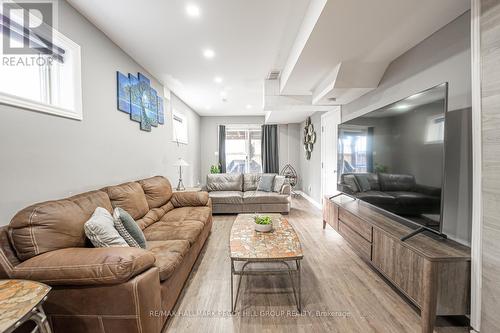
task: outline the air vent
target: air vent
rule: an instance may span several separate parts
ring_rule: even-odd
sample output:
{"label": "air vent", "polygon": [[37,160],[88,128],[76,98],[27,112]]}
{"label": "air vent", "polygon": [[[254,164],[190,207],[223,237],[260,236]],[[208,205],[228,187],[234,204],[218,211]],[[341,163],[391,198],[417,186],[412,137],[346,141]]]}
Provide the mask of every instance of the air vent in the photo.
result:
{"label": "air vent", "polygon": [[267,79],[270,80],[275,80],[279,79],[281,72],[278,70],[274,70],[270,72],[269,73]]}
{"label": "air vent", "polygon": [[331,102],[335,102],[336,100],[336,98],[334,97],[330,97],[327,99]]}

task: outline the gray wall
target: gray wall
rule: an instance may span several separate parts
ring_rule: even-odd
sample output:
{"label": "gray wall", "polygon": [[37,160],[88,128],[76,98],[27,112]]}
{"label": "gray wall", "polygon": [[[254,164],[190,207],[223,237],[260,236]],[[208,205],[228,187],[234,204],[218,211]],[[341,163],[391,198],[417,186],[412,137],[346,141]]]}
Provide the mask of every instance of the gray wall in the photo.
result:
{"label": "gray wall", "polygon": [[[199,176],[199,116],[186,106],[178,107],[188,115],[191,136],[189,145],[178,148],[172,141],[170,111],[166,111],[166,124],[149,132],[140,131],[138,123],[131,121],[127,115],[116,110],[116,71],[135,73],[142,72],[152,78],[152,84],[160,93],[164,90],[156,80],[97,29],[65,2],[61,1],[59,5],[59,30],[81,46],[82,60],[83,122],[2,105],[0,111],[2,118],[0,125],[0,151],[1,155],[0,174],[0,225],[7,224],[17,211],[28,205],[39,201],[59,198],[108,185],[160,174],[175,182],[177,175],[173,162],[179,157],[186,159],[193,167],[186,169],[186,183],[190,185]],[[172,103],[179,104],[179,100],[173,97]]]}
{"label": "gray wall", "polygon": [[201,159],[200,180],[203,185],[206,181],[206,176],[210,171],[210,166],[213,165],[218,164],[218,158],[215,154],[218,150],[218,125],[241,124],[264,124],[264,116],[234,116],[232,117],[201,117],[200,133]]}
{"label": "gray wall", "polygon": [[300,124],[278,124],[279,132],[279,159],[280,171],[289,163],[298,173],[300,169],[300,154],[302,151],[302,138],[300,134],[302,133],[301,129]]}
{"label": "gray wall", "polygon": [[[342,122],[382,107],[424,90],[445,82],[449,83],[448,111],[467,109],[471,107],[470,12],[467,12],[392,62],[386,71],[377,89],[342,107]],[[445,197],[445,207],[443,228],[445,232],[449,232],[449,236],[467,244],[470,242],[470,232],[466,235],[460,232],[454,233],[453,230],[470,230],[471,212],[471,200],[468,192],[462,191],[451,197]],[[471,182],[469,164],[463,157],[467,157],[464,150],[462,156],[456,155],[458,166],[447,183],[466,190]],[[453,191],[452,187],[446,188],[444,193]],[[451,212],[460,208],[460,215]]]}
{"label": "gray wall", "polygon": [[[306,159],[305,153],[301,140],[298,147],[299,151],[300,167],[298,171],[299,177],[299,186],[305,194],[309,196],[318,203],[321,203],[321,116],[324,112],[317,112],[310,118],[316,132],[316,142],[314,145],[310,160]],[[305,121],[300,124],[299,138],[302,140],[302,131],[305,126]]]}

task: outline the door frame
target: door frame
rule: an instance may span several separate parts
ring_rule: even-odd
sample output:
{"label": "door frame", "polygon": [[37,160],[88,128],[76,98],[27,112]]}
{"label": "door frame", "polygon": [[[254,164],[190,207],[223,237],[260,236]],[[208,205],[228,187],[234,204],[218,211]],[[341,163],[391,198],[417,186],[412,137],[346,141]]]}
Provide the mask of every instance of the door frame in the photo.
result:
{"label": "door frame", "polygon": [[[320,164],[321,172],[321,194],[320,203],[323,204],[323,196],[327,193],[325,193],[325,178],[324,171],[325,155],[328,151],[327,149],[326,140],[324,139],[326,135],[325,130],[325,118],[337,113],[339,125],[341,121],[341,106],[334,106],[331,111],[329,111],[321,115],[321,145],[320,143],[321,151],[321,166]],[[337,141],[338,139],[338,132],[337,134]]]}

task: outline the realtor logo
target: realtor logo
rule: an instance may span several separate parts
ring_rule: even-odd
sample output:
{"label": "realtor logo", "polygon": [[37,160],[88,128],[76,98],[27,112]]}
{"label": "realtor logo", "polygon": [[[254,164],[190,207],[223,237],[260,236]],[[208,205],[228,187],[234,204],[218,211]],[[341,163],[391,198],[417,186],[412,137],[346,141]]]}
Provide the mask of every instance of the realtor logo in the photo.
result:
{"label": "realtor logo", "polygon": [[2,11],[0,14],[0,24],[3,40],[3,55],[12,54],[18,55],[35,54],[54,55],[54,46],[52,42],[52,27],[54,27],[54,3],[51,1],[26,1],[9,2],[1,0],[2,4]]}

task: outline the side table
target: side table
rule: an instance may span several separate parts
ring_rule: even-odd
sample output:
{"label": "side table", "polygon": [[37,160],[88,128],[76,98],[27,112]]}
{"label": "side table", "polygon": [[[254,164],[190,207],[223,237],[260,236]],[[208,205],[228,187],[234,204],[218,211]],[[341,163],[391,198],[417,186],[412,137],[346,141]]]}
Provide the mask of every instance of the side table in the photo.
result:
{"label": "side table", "polygon": [[34,321],[38,330],[34,330],[41,333],[50,333],[52,332],[46,316],[42,308],[43,303],[46,299],[51,287],[39,282],[24,280],[18,280],[13,279],[9,280],[0,280],[0,333],[10,333],[27,321]]}

